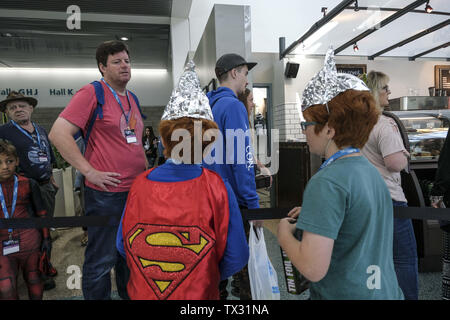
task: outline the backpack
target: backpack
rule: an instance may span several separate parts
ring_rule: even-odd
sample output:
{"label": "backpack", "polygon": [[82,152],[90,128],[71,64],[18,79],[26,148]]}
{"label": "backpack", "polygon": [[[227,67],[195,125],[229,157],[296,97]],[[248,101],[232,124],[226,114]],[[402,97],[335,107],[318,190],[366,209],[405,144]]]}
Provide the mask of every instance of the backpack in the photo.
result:
{"label": "backpack", "polygon": [[[81,129],[73,136],[76,143],[82,154],[84,155],[86,149],[88,144],[88,140],[94,124],[98,116],[99,119],[103,119],[103,112],[102,107],[105,103],[104,96],[104,90],[102,84],[98,81],[94,81],[90,83],[94,86],[97,101],[97,105],[91,118],[90,118],[86,133],[84,137]],[[84,184],[84,178],[77,169],[74,185],[74,189],[80,188],[80,186]],[[142,118],[146,120],[146,116],[142,112],[139,101],[136,95],[132,92],[128,90],[128,91],[132,96],[138,108]]]}

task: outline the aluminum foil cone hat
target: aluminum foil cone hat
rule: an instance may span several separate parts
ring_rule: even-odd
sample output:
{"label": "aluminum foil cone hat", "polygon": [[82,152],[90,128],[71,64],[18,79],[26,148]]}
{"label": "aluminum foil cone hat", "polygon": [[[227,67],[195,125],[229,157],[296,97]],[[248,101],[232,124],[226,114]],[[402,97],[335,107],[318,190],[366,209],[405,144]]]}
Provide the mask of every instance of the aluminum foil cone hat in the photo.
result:
{"label": "aluminum foil cone hat", "polygon": [[201,88],[199,79],[195,71],[195,65],[192,60],[187,63],[184,71],[172,93],[168,103],[163,113],[161,120],[175,120],[184,117],[188,117],[202,119],[213,120],[213,116],[211,110],[208,99]]}
{"label": "aluminum foil cone hat", "polygon": [[321,105],[325,104],[342,92],[350,89],[362,91],[369,91],[369,89],[362,80],[352,75],[344,73],[337,73],[334,57],[334,49],[330,46],[326,54],[323,68],[309,81],[303,93],[302,100],[302,111],[306,110],[308,107],[319,104]]}

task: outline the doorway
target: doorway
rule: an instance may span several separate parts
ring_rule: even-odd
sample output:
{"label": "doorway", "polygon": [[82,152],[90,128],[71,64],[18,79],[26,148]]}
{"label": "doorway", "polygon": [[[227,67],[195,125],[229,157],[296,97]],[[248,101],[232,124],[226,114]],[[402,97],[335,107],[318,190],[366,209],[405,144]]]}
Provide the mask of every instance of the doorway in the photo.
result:
{"label": "doorway", "polygon": [[[271,164],[270,160],[272,155],[271,136],[271,130],[273,127],[272,93],[272,84],[268,83],[255,83],[252,90],[255,107],[253,114],[251,117],[251,125],[254,129],[254,138],[255,156],[263,165],[269,168]],[[270,192],[270,208],[275,201],[275,189],[273,185],[269,190],[265,190]]]}

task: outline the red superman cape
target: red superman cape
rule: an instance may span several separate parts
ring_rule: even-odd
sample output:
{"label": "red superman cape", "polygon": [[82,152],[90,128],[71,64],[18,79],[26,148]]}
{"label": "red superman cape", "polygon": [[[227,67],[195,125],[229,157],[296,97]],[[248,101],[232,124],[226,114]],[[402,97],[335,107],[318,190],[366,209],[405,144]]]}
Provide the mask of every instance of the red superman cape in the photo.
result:
{"label": "red superman cape", "polygon": [[201,300],[208,299],[219,299],[219,284],[220,278],[219,265],[226,247],[229,218],[228,193],[222,179],[214,172],[204,168],[200,176],[191,180],[175,182],[160,182],[148,180],[147,175],[151,170],[145,172],[136,178],[129,193],[122,225],[127,262],[130,270],[130,277],[127,288],[130,299],[172,299],[176,300],[189,299]]}

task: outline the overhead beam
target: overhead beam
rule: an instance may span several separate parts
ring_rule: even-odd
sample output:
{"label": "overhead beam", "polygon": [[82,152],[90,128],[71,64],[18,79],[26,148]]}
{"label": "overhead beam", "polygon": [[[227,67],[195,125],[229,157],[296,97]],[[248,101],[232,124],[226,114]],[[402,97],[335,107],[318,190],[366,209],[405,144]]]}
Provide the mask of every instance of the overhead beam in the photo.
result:
{"label": "overhead beam", "polygon": [[433,48],[420,53],[414,56],[407,58],[410,60],[408,61],[413,61],[417,58],[432,52],[440,49],[445,48],[450,45],[450,42],[448,42]]}
{"label": "overhead beam", "polygon": [[[401,8],[391,8],[385,7],[387,8],[381,7],[365,7],[357,6],[359,7],[354,6],[350,6],[345,9],[357,11],[359,10],[376,11],[385,11],[389,12],[390,11],[394,11],[396,12],[402,10]],[[421,10],[419,9],[417,10],[411,10],[411,13],[429,14],[438,15],[445,15],[450,16],[450,12],[437,11],[433,10],[433,11],[429,13],[424,10],[425,9]]]}
{"label": "overhead beam", "polygon": [[376,31],[382,28],[388,24],[404,15],[412,10],[418,6],[424,4],[428,0],[417,0],[404,8],[385,19],[375,26],[367,30],[344,44],[335,50],[335,54],[338,54],[340,52]]}
{"label": "overhead beam", "polygon": [[318,21],[300,38],[292,43],[288,48],[281,52],[279,56],[280,60],[293,51],[299,44],[303,42],[323,26],[344,10],[351,4],[357,0],[345,0],[340,3],[328,13],[324,17]]}
{"label": "overhead beam", "polygon": [[424,36],[430,33],[440,29],[450,24],[450,19],[448,19],[436,25],[414,35],[389,47],[378,52],[368,57],[369,60],[374,60],[374,58],[394,49],[398,47],[400,47],[406,44]]}

